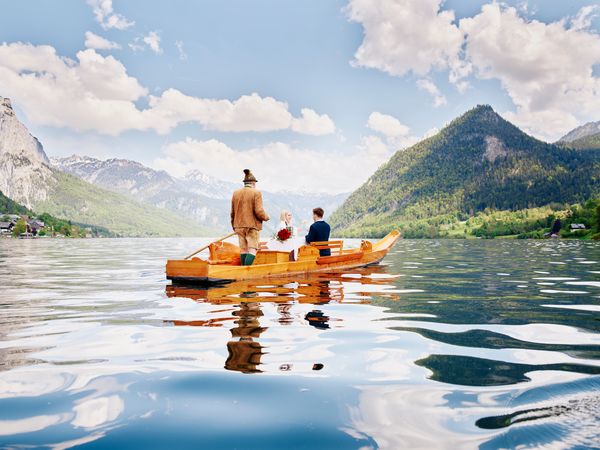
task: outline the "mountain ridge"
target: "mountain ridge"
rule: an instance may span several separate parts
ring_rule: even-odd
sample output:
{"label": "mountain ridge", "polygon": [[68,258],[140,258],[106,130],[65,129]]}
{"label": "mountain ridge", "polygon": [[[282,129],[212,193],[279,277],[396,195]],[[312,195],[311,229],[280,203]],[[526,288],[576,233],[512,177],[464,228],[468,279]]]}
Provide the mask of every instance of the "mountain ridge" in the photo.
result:
{"label": "mountain ridge", "polygon": [[545,143],[528,135],[500,116],[488,105],[479,105],[454,120],[435,135],[423,140],[411,147],[397,152],[358,189],[352,193],[331,219],[334,232],[346,236],[381,235],[395,227],[406,228],[416,221],[435,217],[448,221],[463,220],[484,209],[513,210],[548,204],[552,202],[572,202],[589,198],[600,190],[600,158],[597,152],[589,151],[584,152]]}
{"label": "mountain ridge", "polygon": [[600,134],[600,120],[595,122],[589,122],[583,125],[577,127],[572,130],[559,139],[556,143],[570,143],[593,135]]}

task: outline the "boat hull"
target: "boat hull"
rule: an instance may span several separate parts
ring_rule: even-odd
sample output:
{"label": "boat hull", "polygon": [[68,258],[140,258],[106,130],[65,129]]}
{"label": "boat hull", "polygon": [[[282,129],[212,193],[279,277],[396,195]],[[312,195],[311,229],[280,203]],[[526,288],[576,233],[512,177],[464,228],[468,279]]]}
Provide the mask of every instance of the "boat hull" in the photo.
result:
{"label": "boat hull", "polygon": [[280,252],[259,252],[255,264],[248,266],[243,266],[233,263],[223,263],[218,260],[205,260],[197,258],[189,260],[167,260],[166,275],[168,279],[178,284],[212,285],[228,283],[233,281],[305,275],[313,273],[337,272],[375,264],[382,260],[400,237],[399,231],[393,231],[381,240],[373,244],[364,240],[360,249],[347,250],[338,255],[324,257],[320,257],[317,250],[309,246],[301,247],[296,261],[284,261],[283,257],[287,258],[287,254]]}

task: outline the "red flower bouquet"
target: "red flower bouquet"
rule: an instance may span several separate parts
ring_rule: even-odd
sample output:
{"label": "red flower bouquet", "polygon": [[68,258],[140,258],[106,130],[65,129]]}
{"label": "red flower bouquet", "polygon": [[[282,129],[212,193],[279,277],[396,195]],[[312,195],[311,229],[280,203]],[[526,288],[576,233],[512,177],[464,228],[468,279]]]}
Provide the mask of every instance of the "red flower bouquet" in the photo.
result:
{"label": "red flower bouquet", "polygon": [[283,242],[287,240],[292,236],[292,232],[287,228],[283,228],[276,233],[275,237],[278,241]]}

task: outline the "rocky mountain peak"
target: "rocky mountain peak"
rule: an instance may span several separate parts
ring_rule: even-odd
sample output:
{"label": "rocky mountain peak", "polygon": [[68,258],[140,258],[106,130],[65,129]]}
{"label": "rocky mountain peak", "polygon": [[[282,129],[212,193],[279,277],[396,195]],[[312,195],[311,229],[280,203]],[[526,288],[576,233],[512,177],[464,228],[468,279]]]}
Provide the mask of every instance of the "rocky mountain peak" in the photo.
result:
{"label": "rocky mountain peak", "polygon": [[16,116],[9,98],[0,97],[0,155],[8,153],[30,159],[32,163],[44,164],[49,165],[50,163],[47,156],[44,151],[42,146],[38,139],[31,135],[25,126],[19,120]]}
{"label": "rocky mountain peak", "polygon": [[0,190],[8,197],[30,208],[35,201],[46,199],[48,182],[52,177],[52,173],[49,167],[50,163],[39,140],[31,135],[25,126],[18,119],[8,98],[0,97]]}

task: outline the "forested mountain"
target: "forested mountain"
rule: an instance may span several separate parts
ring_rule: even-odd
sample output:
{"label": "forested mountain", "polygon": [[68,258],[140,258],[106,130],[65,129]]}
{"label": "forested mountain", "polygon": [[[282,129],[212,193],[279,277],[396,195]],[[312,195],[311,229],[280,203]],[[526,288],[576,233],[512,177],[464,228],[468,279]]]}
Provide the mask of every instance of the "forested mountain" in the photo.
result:
{"label": "forested mountain", "polygon": [[580,151],[542,142],[526,134],[494,112],[490,106],[477,106],[452,122],[437,134],[405,150],[399,151],[362,186],[350,196],[331,218],[334,234],[345,236],[379,236],[394,228],[410,229],[420,220],[427,219],[431,225],[463,220],[476,212],[487,209],[514,210],[556,203],[573,203],[588,199],[600,192],[600,152],[593,150]]}
{"label": "forested mountain", "polygon": [[0,218],[4,214],[29,214],[30,212],[25,206],[21,205],[7,197],[0,191]]}

